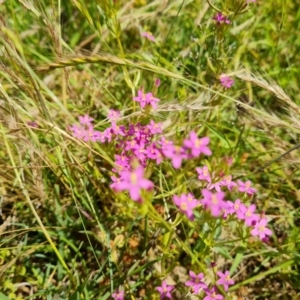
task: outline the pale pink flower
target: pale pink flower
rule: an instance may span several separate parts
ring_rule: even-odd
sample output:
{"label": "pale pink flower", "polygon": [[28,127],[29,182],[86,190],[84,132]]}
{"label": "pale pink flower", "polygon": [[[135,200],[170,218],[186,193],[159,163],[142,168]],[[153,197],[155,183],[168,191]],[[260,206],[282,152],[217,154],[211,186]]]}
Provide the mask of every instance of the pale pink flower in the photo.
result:
{"label": "pale pink flower", "polygon": [[156,287],[156,289],[160,294],[160,299],[164,299],[166,297],[170,299],[172,298],[171,292],[174,288],[174,286],[168,286],[166,282],[166,281],[165,279],[162,283],[162,286],[158,287]]}
{"label": "pale pink flower", "polygon": [[152,93],[150,92],[145,94],[142,89],[140,90],[138,90],[138,96],[134,97],[133,100],[139,102],[141,107],[142,108],[143,108],[147,105],[151,105],[155,110],[157,107],[157,103],[161,100],[159,99],[154,97]]}
{"label": "pale pink flower", "polygon": [[257,190],[256,189],[251,187],[252,183],[251,181],[242,182],[241,180],[238,180],[238,185],[239,185],[238,189],[240,192],[244,192],[250,195],[251,195],[257,192]]}
{"label": "pale pink flower", "polygon": [[242,204],[241,204],[237,214],[238,219],[245,220],[246,225],[249,226],[254,226],[259,219],[259,217],[258,215],[254,213],[256,209],[255,203],[247,207],[246,205]]}
{"label": "pale pink flower", "polygon": [[180,196],[174,195],[173,198],[173,200],[175,204],[179,209],[179,210],[187,216],[190,220],[194,220],[193,208],[194,210],[199,204],[199,202],[194,198],[192,194],[188,194],[188,195],[183,194]]}
{"label": "pale pink flower", "polygon": [[153,183],[149,180],[145,178],[144,177],[144,169],[142,166],[138,166],[137,168],[131,171],[121,171],[120,174],[121,180],[117,187],[118,187],[119,190],[128,190],[131,198],[135,201],[140,201],[141,199],[141,189],[149,189],[153,188]]}
{"label": "pale pink flower", "polygon": [[151,32],[143,32],[141,35],[146,38],[150,41],[155,42],[155,39]]}
{"label": "pale pink flower", "polygon": [[217,282],[218,285],[223,285],[225,291],[227,291],[229,286],[234,284],[234,280],[230,278],[230,274],[229,271],[227,271],[224,273],[223,273],[219,271],[217,271],[217,273],[220,279]]}
{"label": "pale pink flower", "polygon": [[117,120],[120,116],[120,111],[116,110],[110,109],[108,115],[108,119],[112,121],[113,121]]}
{"label": "pale pink flower", "polygon": [[119,290],[115,291],[112,295],[112,296],[114,299],[115,300],[124,300],[124,291],[122,290]]}
{"label": "pale pink flower", "polygon": [[225,298],[222,295],[218,294],[217,293],[217,288],[215,287],[210,288],[212,289],[205,289],[206,297],[202,300],[221,300]]}
{"label": "pale pink flower", "polygon": [[210,209],[212,216],[217,217],[221,214],[223,208],[226,208],[226,202],[223,200],[225,195],[224,192],[220,191],[222,192],[213,193],[206,189],[203,189],[202,191],[203,199],[200,200],[201,204],[207,209]]}
{"label": "pale pink flower", "polygon": [[86,114],[83,116],[79,116],[79,120],[80,124],[89,126],[93,125],[91,123],[94,119],[90,117]]}
{"label": "pale pink flower", "polygon": [[251,234],[254,236],[259,236],[260,239],[263,240],[269,236],[272,235],[272,231],[268,228],[266,227],[267,223],[268,223],[267,218],[262,218],[261,220],[257,222],[254,228],[253,230],[252,228]]}
{"label": "pale pink flower", "polygon": [[221,74],[220,79],[220,81],[222,85],[223,86],[228,89],[229,88],[234,84],[234,80],[232,79],[228,76],[224,74]]}
{"label": "pale pink flower", "polygon": [[223,180],[220,183],[221,186],[225,186],[231,191],[233,187],[237,186],[237,184],[233,181],[232,180],[232,176],[230,175],[226,176],[225,176]]}
{"label": "pale pink flower", "polygon": [[189,271],[189,276],[190,274],[191,279],[186,282],[185,285],[188,286],[192,287],[193,289],[194,294],[198,294],[201,288],[203,289],[207,288],[207,286],[204,282],[200,281],[204,278],[204,274],[203,273],[199,273],[197,276],[193,271]]}
{"label": "pale pink flower", "polygon": [[182,160],[187,158],[187,155],[185,149],[179,146],[169,145],[167,147],[163,149],[163,153],[166,157],[171,159],[173,167],[176,169],[180,168],[182,163]]}
{"label": "pale pink flower", "polygon": [[199,176],[198,177],[199,180],[206,180],[209,184],[211,181],[211,177],[207,166],[203,166],[203,168],[201,168],[197,167],[196,170]]}
{"label": "pale pink flower", "polygon": [[184,146],[190,149],[193,157],[197,157],[201,154],[206,154],[204,155],[210,156],[212,153],[210,149],[209,149],[207,145],[208,145],[210,141],[209,137],[204,137],[199,139],[197,135],[193,130],[192,132],[191,130],[189,139],[185,140],[184,141]]}

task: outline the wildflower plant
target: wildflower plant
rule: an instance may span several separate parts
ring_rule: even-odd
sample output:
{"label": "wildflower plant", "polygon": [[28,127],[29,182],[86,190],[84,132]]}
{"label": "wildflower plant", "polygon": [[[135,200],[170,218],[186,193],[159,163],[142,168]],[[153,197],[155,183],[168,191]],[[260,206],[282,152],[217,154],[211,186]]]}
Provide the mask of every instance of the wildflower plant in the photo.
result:
{"label": "wildflower plant", "polygon": [[[95,130],[92,124],[93,118],[86,115],[78,118],[82,128],[75,125],[70,127],[75,137],[88,141],[104,143],[113,143],[115,147],[115,162],[111,170],[112,174],[110,186],[115,193],[126,192],[128,198],[145,208],[140,211],[147,212],[155,221],[165,225],[168,235],[167,246],[171,243],[172,239],[178,239],[175,229],[180,225],[190,227],[192,222],[197,228],[201,223],[211,229],[207,232],[200,230],[199,237],[213,247],[215,240],[212,228],[217,228],[222,231],[233,223],[236,228],[236,234],[240,242],[252,236],[258,238],[264,243],[271,234],[271,230],[267,226],[267,218],[255,210],[257,205],[249,203],[249,198],[258,192],[252,185],[250,179],[245,182],[233,179],[233,174],[222,172],[220,176],[216,176],[218,166],[210,163],[211,171],[206,164],[189,171],[198,182],[197,187],[192,190],[199,195],[195,197],[188,187],[181,184],[178,191],[190,191],[186,193],[176,193],[168,200],[176,217],[173,225],[155,211],[152,202],[162,191],[157,185],[155,178],[151,176],[155,165],[169,166],[170,162],[176,173],[187,166],[189,161],[205,157],[212,157],[213,153],[210,146],[210,138],[206,136],[200,138],[194,129],[182,140],[168,140],[164,134],[162,123],[158,123],[151,119],[148,123],[142,122],[126,124],[120,120],[120,113],[111,108],[108,117],[111,125],[102,131]],[[224,273],[220,270],[216,271],[218,278],[212,278],[210,273],[205,274],[205,260],[210,256],[209,252],[197,258],[191,249],[186,250],[202,272],[197,275],[193,270],[189,270],[190,280],[185,282],[185,286],[190,288],[191,293],[196,295],[202,294],[205,299],[225,299],[218,291],[226,291],[235,283],[227,269]],[[145,93],[139,89],[138,96],[133,98],[133,101],[138,101],[142,110],[148,105],[154,112],[160,100],[151,93]],[[176,287],[167,285],[164,279],[162,285],[156,288],[160,295],[160,299],[172,298],[172,292]],[[78,135],[78,127],[85,133],[87,127],[93,134],[86,133]],[[124,295],[119,296],[120,292],[116,292],[112,296],[119,300]],[[99,136],[98,140],[88,139],[85,136]],[[205,281],[207,276],[210,281]]]}

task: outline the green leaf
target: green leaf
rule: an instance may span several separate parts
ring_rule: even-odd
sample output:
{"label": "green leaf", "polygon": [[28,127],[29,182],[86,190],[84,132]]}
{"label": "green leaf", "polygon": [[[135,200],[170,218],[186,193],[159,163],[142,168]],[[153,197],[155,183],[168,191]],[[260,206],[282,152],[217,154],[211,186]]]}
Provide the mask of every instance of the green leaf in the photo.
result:
{"label": "green leaf", "polygon": [[9,298],[0,292],[0,300],[9,300]]}
{"label": "green leaf", "polygon": [[230,254],[229,253],[226,248],[219,247],[215,247],[213,248],[214,250],[215,251],[220,254],[224,257],[231,260],[232,258]]}
{"label": "green leaf", "polygon": [[243,259],[243,253],[237,253],[235,257],[234,261],[230,269],[230,274],[233,274],[236,270]]}

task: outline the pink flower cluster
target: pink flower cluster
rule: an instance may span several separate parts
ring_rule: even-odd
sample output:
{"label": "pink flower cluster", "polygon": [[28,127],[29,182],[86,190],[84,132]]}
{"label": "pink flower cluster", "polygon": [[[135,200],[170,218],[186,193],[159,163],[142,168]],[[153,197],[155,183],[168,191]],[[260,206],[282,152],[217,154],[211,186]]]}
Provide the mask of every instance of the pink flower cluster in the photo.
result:
{"label": "pink flower cluster", "polygon": [[94,119],[90,117],[87,114],[83,116],[79,116],[79,125],[74,125],[68,128],[72,131],[74,137],[81,139],[86,142],[91,141],[95,142],[101,140],[101,136],[102,136],[101,132],[94,130],[94,125],[93,127],[92,122]]}
{"label": "pink flower cluster", "polygon": [[[202,291],[204,292],[205,296],[203,300],[221,300],[225,298],[220,294],[218,292],[217,286],[213,286],[209,288],[209,286],[203,281],[204,277],[203,273],[196,274],[195,272],[191,271],[189,272],[190,280],[186,281],[185,285],[191,288],[191,294],[198,295]],[[218,285],[223,287],[226,292],[230,285],[234,285],[234,281],[235,280],[231,279],[229,271],[225,271],[224,273],[217,271],[219,278],[216,283]],[[160,299],[168,298],[171,299],[172,297],[171,293],[175,286],[168,286],[165,280],[162,282],[162,286],[155,288],[160,294]]]}
{"label": "pink flower cluster", "polygon": [[[209,141],[209,137],[198,138],[196,133],[192,131],[188,139],[184,140],[183,146],[175,146],[172,141],[166,139],[162,134],[162,123],[155,123],[152,119],[148,125],[135,124],[131,124],[127,127],[123,125],[116,124],[120,118],[120,111],[110,110],[108,115],[111,125],[102,132],[95,130],[92,124],[93,119],[87,115],[79,117],[80,125],[73,125],[70,128],[74,136],[85,141],[93,141],[108,142],[115,141],[116,145],[115,166],[112,170],[116,175],[111,177],[113,182],[110,186],[116,191],[128,191],[131,198],[135,201],[142,202],[142,190],[149,190],[153,188],[153,183],[144,177],[145,169],[151,161],[160,164],[164,157],[171,159],[174,168],[180,168],[183,159],[187,159],[197,157],[202,154],[211,155],[211,151],[208,147]],[[155,109],[160,100],[151,93],[144,94],[142,90],[138,90],[138,96],[133,98],[133,100],[139,102],[142,108],[148,106]],[[190,208],[193,203],[187,208],[191,212]],[[180,207],[184,208],[184,202]]]}
{"label": "pink flower cluster", "polygon": [[[266,227],[267,223],[267,219],[255,213],[256,208],[255,204],[245,205],[240,199],[236,199],[234,202],[224,199],[225,193],[220,189],[225,186],[230,192],[234,188],[238,191],[250,195],[250,196],[257,192],[257,190],[251,186],[253,184],[249,180],[245,182],[238,180],[237,183],[233,181],[231,175],[225,176],[222,180],[212,183],[212,179],[207,166],[203,166],[202,168],[196,168],[198,175],[198,179],[206,182],[207,187],[202,190],[203,199],[200,200],[198,206],[203,205],[204,209],[210,211],[211,215],[215,217],[219,217],[221,216],[226,219],[229,216],[234,216],[239,220],[244,221],[247,227],[252,227],[251,232],[252,236],[259,236],[260,239],[264,241],[268,240],[268,236],[272,234],[271,230]],[[190,212],[188,216],[190,219],[194,219]]]}

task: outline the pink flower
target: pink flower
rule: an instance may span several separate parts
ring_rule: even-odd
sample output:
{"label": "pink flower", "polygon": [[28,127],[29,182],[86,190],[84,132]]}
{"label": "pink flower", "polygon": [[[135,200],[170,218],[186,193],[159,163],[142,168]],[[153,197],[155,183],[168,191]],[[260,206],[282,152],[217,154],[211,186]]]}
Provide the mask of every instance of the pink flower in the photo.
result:
{"label": "pink flower", "polygon": [[75,125],[73,125],[68,128],[73,132],[73,136],[79,139],[82,139],[85,135],[85,129],[83,127]]}
{"label": "pink flower", "polygon": [[239,209],[240,211],[240,206],[243,205],[244,205],[241,201],[240,199],[236,199],[236,202],[235,200],[233,208],[236,213],[238,213]]}
{"label": "pink flower", "polygon": [[215,189],[218,193],[219,192],[221,191],[220,185],[221,187],[221,182],[216,182],[214,183],[209,183],[207,187],[209,190]]}
{"label": "pink flower", "polygon": [[162,149],[162,150],[167,149],[169,145],[173,145],[173,141],[168,140],[163,136],[159,142],[158,140],[158,144],[160,144]]}
{"label": "pink flower", "polygon": [[169,145],[164,149],[163,150],[163,154],[168,158],[172,159],[172,164],[175,169],[181,168],[182,160],[188,157],[187,156],[185,149],[179,146]]}
{"label": "pink flower", "polygon": [[180,211],[186,215],[191,221],[195,219],[194,218],[193,209],[197,207],[199,204],[199,203],[194,197],[192,194],[188,194],[188,195],[183,194],[180,196],[173,195],[173,200],[176,206],[178,207]]}
{"label": "pink flower", "polygon": [[256,189],[251,187],[251,181],[249,181],[249,180],[245,182],[245,183],[239,180],[238,179],[238,183],[239,187],[238,189],[240,192],[244,192],[250,195],[251,195],[257,192],[257,190]]}
{"label": "pink flower", "polygon": [[112,120],[111,127],[111,131],[113,134],[118,135],[125,136],[125,130],[124,126],[119,126],[114,122]]}
{"label": "pink flower", "polygon": [[225,213],[226,218],[227,216],[228,215],[232,215],[234,212],[235,214],[234,203],[228,200],[227,202],[226,200],[227,205]]}
{"label": "pink flower", "polygon": [[237,217],[242,220],[245,220],[246,225],[249,226],[254,226],[259,219],[259,217],[258,215],[254,213],[256,209],[256,208],[255,204],[253,204],[248,207],[246,205],[242,204],[241,204],[237,213]]}
{"label": "pink flower", "polygon": [[246,0],[246,3],[255,2],[257,1],[255,0]]}
{"label": "pink flower", "polygon": [[147,127],[153,135],[158,133],[162,133],[161,123],[156,123],[152,120],[151,120],[149,125],[147,125]]}
{"label": "pink flower", "polygon": [[112,294],[112,297],[116,300],[124,300],[124,291],[120,290],[119,292],[118,290],[116,291]]}
{"label": "pink flower", "polygon": [[94,119],[90,117],[86,114],[83,116],[79,116],[79,118],[80,124],[89,126],[93,125],[91,123]]}
{"label": "pink flower", "polygon": [[211,179],[208,168],[207,166],[203,166],[203,168],[201,168],[197,167],[196,170],[199,175],[198,178],[200,180],[205,180],[210,183],[211,181]]}
{"label": "pink flower", "polygon": [[217,271],[217,273],[220,279],[217,282],[218,285],[223,285],[225,291],[227,291],[229,286],[229,285],[233,285],[234,284],[234,280],[230,278],[230,274],[229,271],[227,271],[224,273],[223,273],[219,271]]}
{"label": "pink flower", "polygon": [[150,41],[155,42],[155,39],[151,32],[143,32],[141,35],[146,38]]}
{"label": "pink flower", "polygon": [[236,183],[232,181],[232,176],[230,175],[226,176],[225,177],[220,183],[221,186],[227,186],[227,188],[231,191],[233,187],[237,186],[237,184]]}
{"label": "pink flower", "polygon": [[228,200],[224,202],[224,206],[221,212],[223,219],[225,219],[229,216],[227,215],[231,215],[235,212],[233,206],[234,208],[234,203]]}
{"label": "pink flower", "polygon": [[217,291],[216,287],[212,287],[212,289],[205,289],[206,297],[202,300],[221,300],[225,298],[221,295],[216,293],[218,292]]}
{"label": "pink flower", "polygon": [[234,84],[234,80],[233,80],[228,76],[224,75],[226,74],[221,74],[220,79],[220,81],[222,85],[223,86],[228,89],[229,88]]}
{"label": "pink flower", "polygon": [[220,25],[222,23],[230,24],[231,22],[227,19],[228,18],[221,13],[219,11],[213,19],[218,23],[216,24]]}
{"label": "pink flower", "polygon": [[111,142],[112,138],[112,135],[111,128],[109,127],[105,129],[103,133],[104,138],[106,138],[108,142]]}
{"label": "pink flower", "polygon": [[159,164],[160,164],[162,160],[162,156],[161,152],[157,149],[155,143],[153,143],[150,145],[151,146],[147,148],[146,153],[148,158],[156,160],[156,163]]}
{"label": "pink flower", "polygon": [[170,299],[172,298],[171,292],[174,288],[174,286],[168,286],[166,282],[166,281],[165,279],[162,283],[162,286],[158,287],[156,287],[156,289],[160,294],[160,299],[164,299],[166,297]]}
{"label": "pink flower", "polygon": [[29,121],[28,120],[27,125],[33,128],[38,128],[38,126],[37,122],[33,121]]}
{"label": "pink flower", "polygon": [[111,178],[113,182],[114,183],[110,184],[110,187],[115,191],[120,191],[119,186],[118,188],[120,181],[121,183],[121,179],[114,176],[111,176]]}
{"label": "pink flower", "polygon": [[193,288],[193,290],[194,294],[198,294],[200,289],[202,288],[205,289],[207,288],[207,286],[204,282],[200,281],[204,278],[204,274],[203,273],[199,273],[197,276],[193,271],[189,271],[189,274],[191,278],[191,280],[189,280],[184,284],[187,286],[189,286]]}
{"label": "pink flower", "polygon": [[157,107],[157,103],[161,100],[159,99],[154,97],[152,93],[151,92],[146,94],[143,93],[143,90],[138,90],[138,96],[133,98],[133,100],[139,102],[141,107],[142,108],[143,108],[147,105],[151,105],[155,110]]}
{"label": "pink flower", "polygon": [[261,220],[257,222],[254,228],[253,230],[252,228],[251,234],[254,236],[259,236],[260,239],[263,240],[269,236],[272,235],[272,231],[268,228],[266,227],[267,223],[268,223],[267,218],[262,218]]}
{"label": "pink flower", "polygon": [[120,116],[120,111],[115,110],[111,109],[110,108],[108,115],[108,119],[112,121],[115,120],[117,120]]}
{"label": "pink flower", "polygon": [[143,177],[144,175],[144,169],[142,166],[138,166],[137,168],[132,171],[126,171],[128,170],[122,171],[120,173],[121,181],[118,185],[118,189],[121,190],[128,190],[131,198],[135,201],[140,201],[141,199],[141,189],[149,189],[153,188],[153,183],[149,180]]}
{"label": "pink flower", "polygon": [[90,141],[96,142],[97,141],[101,139],[101,132],[97,131],[95,131],[93,126],[91,125],[89,125],[87,130],[83,131],[83,139],[85,142]]}
{"label": "pink flower", "polygon": [[206,189],[202,189],[202,194],[204,198],[200,200],[201,204],[203,204],[206,209],[210,209],[212,216],[217,217],[221,214],[222,210],[222,209],[226,207],[226,202],[223,201],[225,195],[223,191],[219,192],[215,193],[215,194]]}
{"label": "pink flower", "polygon": [[158,77],[155,81],[155,86],[158,87],[160,86],[161,82],[161,81]]}
{"label": "pink flower", "polygon": [[210,149],[206,146],[208,145],[210,141],[209,137],[206,137],[199,139],[197,135],[194,131],[191,131],[190,134],[190,139],[188,140],[184,140],[184,146],[188,147],[187,148],[191,149],[191,153],[193,157],[197,157],[202,153],[208,156],[210,156],[212,153]]}

